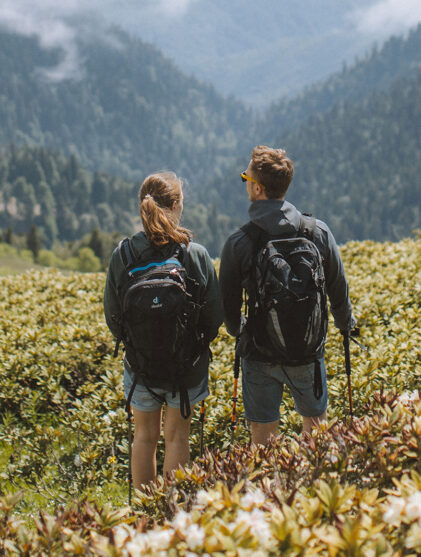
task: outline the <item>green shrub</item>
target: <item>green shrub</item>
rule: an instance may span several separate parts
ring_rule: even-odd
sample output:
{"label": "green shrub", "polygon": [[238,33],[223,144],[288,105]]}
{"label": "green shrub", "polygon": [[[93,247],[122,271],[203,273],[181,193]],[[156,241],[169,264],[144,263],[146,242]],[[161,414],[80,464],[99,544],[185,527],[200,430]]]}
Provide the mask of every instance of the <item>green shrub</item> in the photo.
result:
{"label": "green shrub", "polygon": [[[356,416],[351,423],[348,412],[346,375],[340,334],[331,325],[326,357],[329,383],[329,424],[306,440],[300,437],[300,421],[288,392],[282,405],[279,438],[267,447],[251,448],[240,399],[236,446],[230,450],[230,425],[233,378],[233,341],[222,328],[212,347],[214,356],[210,372],[210,395],[206,401],[205,456],[199,459],[200,425],[197,412],[193,419],[191,441],[193,465],[137,493],[134,509],[125,509],[128,448],[122,384],[122,363],[112,358],[113,340],[105,325],[101,307],[105,274],[60,273],[51,269],[0,279],[0,355],[3,367],[0,376],[0,493],[0,554],[49,554],[138,555],[162,551],[171,554],[290,555],[370,555],[418,555],[421,551],[421,417],[419,355],[421,340],[419,275],[421,271],[421,239],[392,244],[352,243],[342,248],[353,304],[368,352],[352,347],[352,384]],[[158,446],[158,466],[162,469],[162,445]]]}

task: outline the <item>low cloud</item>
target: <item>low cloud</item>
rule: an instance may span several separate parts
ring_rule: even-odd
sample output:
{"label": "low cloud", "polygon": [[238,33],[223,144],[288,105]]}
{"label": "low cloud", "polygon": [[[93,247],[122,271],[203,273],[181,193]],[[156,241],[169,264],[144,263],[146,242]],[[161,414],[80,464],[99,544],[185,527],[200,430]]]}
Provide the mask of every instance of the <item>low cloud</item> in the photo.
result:
{"label": "low cloud", "polygon": [[158,5],[159,9],[165,14],[172,15],[180,15],[184,14],[188,7],[195,0],[159,0]]}
{"label": "low cloud", "polygon": [[363,35],[372,37],[374,39],[384,39],[393,34],[400,34],[417,25],[421,20],[421,0],[382,0],[366,8],[360,8],[351,13],[350,17],[359,33]]}
{"label": "low cloud", "polygon": [[[24,36],[36,36],[41,47],[45,49],[61,48],[63,55],[58,65],[52,68],[36,70],[52,81],[60,81],[64,79],[80,79],[84,73],[78,49],[78,37],[101,39],[118,48],[118,42],[105,31],[105,24],[107,20],[111,23],[119,19],[112,16],[116,13],[116,0],[91,0],[87,2],[83,0],[35,0],[2,0],[2,5],[0,11],[0,27]],[[152,9],[157,13],[169,16],[178,16],[183,15],[189,6],[197,0],[147,0],[141,3],[137,0],[122,0],[117,9],[120,13],[129,12],[132,18],[141,17],[143,11]]]}
{"label": "low cloud", "polygon": [[41,47],[45,49],[61,48],[63,54],[57,66],[49,68],[38,68],[37,71],[50,81],[60,81],[64,79],[81,79],[83,72],[79,59],[77,44],[77,30],[66,20],[74,15],[78,7],[78,1],[72,1],[61,4],[48,0],[39,1],[35,4],[27,0],[4,0],[0,14],[0,26],[8,30],[27,37],[36,36]]}

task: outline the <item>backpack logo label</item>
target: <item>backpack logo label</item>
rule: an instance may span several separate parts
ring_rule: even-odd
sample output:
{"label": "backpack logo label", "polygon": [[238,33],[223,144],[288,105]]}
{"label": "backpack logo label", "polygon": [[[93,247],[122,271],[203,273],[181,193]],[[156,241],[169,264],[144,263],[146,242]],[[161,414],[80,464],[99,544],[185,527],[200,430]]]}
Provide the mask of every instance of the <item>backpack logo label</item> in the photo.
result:
{"label": "backpack logo label", "polygon": [[159,303],[159,297],[157,296],[152,300],[153,304],[151,305],[151,309],[157,309],[163,307],[163,304],[161,303]]}

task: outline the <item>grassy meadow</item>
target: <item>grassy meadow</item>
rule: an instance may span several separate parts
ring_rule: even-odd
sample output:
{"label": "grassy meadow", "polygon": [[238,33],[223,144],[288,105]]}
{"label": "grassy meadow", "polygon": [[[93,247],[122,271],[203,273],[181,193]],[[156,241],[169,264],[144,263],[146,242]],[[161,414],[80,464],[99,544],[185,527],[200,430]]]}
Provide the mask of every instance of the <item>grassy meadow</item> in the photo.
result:
{"label": "grassy meadow", "polygon": [[421,239],[414,238],[395,243],[352,242],[341,248],[353,304],[367,353],[351,343],[352,383],[355,419],[350,421],[341,336],[330,323],[326,357],[329,392],[329,423],[309,439],[300,438],[300,421],[288,392],[284,398],[278,439],[266,447],[250,447],[247,425],[242,417],[241,399],[234,447],[229,446],[233,368],[233,341],[222,327],[213,347],[210,382],[211,394],[206,402],[205,457],[199,457],[200,422],[198,414],[193,418],[191,442],[192,460],[190,467],[178,470],[170,480],[159,478],[156,484],[136,493],[133,509],[127,507],[127,426],[123,398],[121,358],[113,359],[114,342],[104,323],[101,305],[105,274],[62,273],[52,269],[28,269],[22,274],[0,276],[0,555],[88,555],[117,556],[162,555],[299,556],[303,555],[394,556],[421,555],[421,318]]}

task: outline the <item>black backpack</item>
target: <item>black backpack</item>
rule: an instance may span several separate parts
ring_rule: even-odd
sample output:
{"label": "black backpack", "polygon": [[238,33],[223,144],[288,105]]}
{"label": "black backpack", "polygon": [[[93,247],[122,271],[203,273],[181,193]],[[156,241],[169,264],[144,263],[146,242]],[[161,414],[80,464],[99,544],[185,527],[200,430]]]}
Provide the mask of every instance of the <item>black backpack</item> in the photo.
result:
{"label": "black backpack", "polygon": [[315,372],[314,393],[317,399],[322,395],[321,373],[319,359],[323,354],[327,331],[328,318],[325,279],[321,255],[313,240],[316,223],[315,219],[307,216],[302,216],[300,226],[296,237],[272,237],[251,221],[241,228],[253,242],[253,250],[250,281],[248,292],[248,316],[246,330],[256,349],[267,361],[295,366],[316,362]]}
{"label": "black backpack", "polygon": [[[188,249],[182,245],[175,245],[172,257],[158,257],[150,261],[137,261],[131,249],[129,238],[125,238],[119,245],[120,256],[126,270],[126,282],[120,292],[122,337],[127,359],[135,377],[127,402],[128,409],[136,385],[139,378],[155,399],[165,402],[152,388],[170,388],[175,398],[176,391],[180,393],[180,411],[183,418],[188,418],[191,412],[185,378],[197,364],[204,349],[204,337],[199,331],[200,302],[198,282],[189,277],[185,268],[188,260]],[[116,351],[117,353],[119,340],[117,340]]]}

